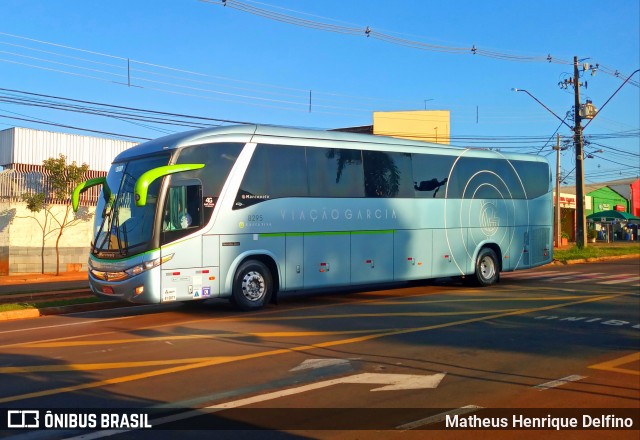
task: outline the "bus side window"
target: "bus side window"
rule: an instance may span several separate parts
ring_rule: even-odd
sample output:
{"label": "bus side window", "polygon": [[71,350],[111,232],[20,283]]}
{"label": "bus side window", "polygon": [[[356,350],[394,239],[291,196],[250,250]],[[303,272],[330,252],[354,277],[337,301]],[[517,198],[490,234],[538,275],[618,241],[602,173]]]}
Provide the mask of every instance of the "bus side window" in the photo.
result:
{"label": "bus side window", "polygon": [[362,155],[362,150],[331,148],[307,148],[307,154],[309,189],[310,197],[334,198],[359,197],[365,197],[365,188]]}
{"label": "bus side window", "polygon": [[364,177],[365,193],[367,197],[393,197],[414,198],[414,193],[411,154],[406,153],[375,151],[370,151],[364,150],[363,155]]}
{"label": "bus side window", "polygon": [[233,209],[242,209],[255,204],[278,198],[297,197],[307,197],[308,193],[306,155],[305,157],[305,147],[261,144],[257,146],[250,163],[245,173],[234,203]]}
{"label": "bus side window", "polygon": [[176,186],[170,187],[165,203],[163,216],[162,229],[163,232],[184,230],[194,228],[199,228],[202,224],[201,189],[200,185],[185,185],[183,186]]}
{"label": "bus side window", "polygon": [[456,158],[455,156],[415,153],[412,156],[412,161],[414,185],[414,193],[416,198],[445,198],[445,194],[450,198],[459,198],[457,182],[455,181],[449,182],[449,174],[452,168]]}

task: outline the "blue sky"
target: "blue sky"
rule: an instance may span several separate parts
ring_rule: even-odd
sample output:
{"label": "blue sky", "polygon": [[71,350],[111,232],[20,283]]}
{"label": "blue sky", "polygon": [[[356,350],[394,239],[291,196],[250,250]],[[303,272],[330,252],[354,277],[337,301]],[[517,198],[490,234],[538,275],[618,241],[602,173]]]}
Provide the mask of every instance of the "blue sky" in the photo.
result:
{"label": "blue sky", "polygon": [[[0,27],[0,88],[128,107],[222,119],[325,129],[372,124],[372,111],[437,109],[451,110],[452,145],[494,148],[546,155],[554,165],[550,139],[561,123],[526,94],[513,92],[511,88],[525,88],[562,118],[573,105],[573,91],[561,90],[556,84],[571,75],[573,66],[554,61],[572,61],[574,55],[603,67],[595,76],[585,75],[589,87],[581,90],[582,102],[589,98],[599,109],[631,73],[640,67],[640,13],[638,0],[583,1],[577,6],[545,0],[521,2],[491,0],[479,1],[285,0],[243,1],[237,3],[279,14],[325,30],[290,24],[235,9],[217,0],[114,0],[106,2],[75,0],[3,0]],[[637,176],[640,170],[640,74],[636,73],[586,129],[587,153],[594,152],[584,165],[587,183]],[[15,104],[0,100],[0,130],[16,125],[55,131],[82,132],[7,117],[47,121],[71,126],[148,138],[189,129]],[[364,36],[367,26],[375,32],[422,44],[441,46],[442,51],[403,46]],[[506,61],[502,55],[545,58],[550,53],[554,62]],[[569,149],[561,158],[566,173],[576,165]],[[363,29],[356,35],[334,32],[338,29]],[[2,98],[27,96],[0,90]],[[558,133],[570,137],[570,130],[563,125]],[[501,55],[497,58],[480,54],[488,51]],[[474,46],[480,51],[474,56],[468,49]],[[618,70],[622,79],[610,74]],[[574,183],[571,174],[565,183]]]}

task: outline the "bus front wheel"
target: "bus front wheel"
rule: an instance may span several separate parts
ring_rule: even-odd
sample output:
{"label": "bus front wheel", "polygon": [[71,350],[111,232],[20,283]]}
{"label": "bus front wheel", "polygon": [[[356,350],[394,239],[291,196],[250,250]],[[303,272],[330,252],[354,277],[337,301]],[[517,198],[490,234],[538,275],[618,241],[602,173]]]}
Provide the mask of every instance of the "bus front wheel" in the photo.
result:
{"label": "bus front wheel", "polygon": [[472,277],[473,284],[483,287],[495,284],[499,279],[499,263],[495,252],[489,248],[482,248],[478,254],[475,266],[475,271]]}
{"label": "bus front wheel", "polygon": [[244,311],[261,309],[271,296],[273,285],[272,276],[270,271],[266,265],[259,261],[255,260],[250,260],[241,264],[237,271],[234,279],[233,290],[231,299],[237,308]]}

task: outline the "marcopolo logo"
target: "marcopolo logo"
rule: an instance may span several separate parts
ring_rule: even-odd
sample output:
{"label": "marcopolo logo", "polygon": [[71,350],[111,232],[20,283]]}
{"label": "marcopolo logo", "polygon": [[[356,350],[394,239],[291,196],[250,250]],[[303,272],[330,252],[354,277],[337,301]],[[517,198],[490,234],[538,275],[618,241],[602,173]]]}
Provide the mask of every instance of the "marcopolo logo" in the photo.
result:
{"label": "marcopolo logo", "polygon": [[497,232],[499,225],[499,218],[497,214],[497,210],[496,206],[492,203],[484,203],[481,210],[480,215],[480,222],[483,233],[488,237],[493,236]]}

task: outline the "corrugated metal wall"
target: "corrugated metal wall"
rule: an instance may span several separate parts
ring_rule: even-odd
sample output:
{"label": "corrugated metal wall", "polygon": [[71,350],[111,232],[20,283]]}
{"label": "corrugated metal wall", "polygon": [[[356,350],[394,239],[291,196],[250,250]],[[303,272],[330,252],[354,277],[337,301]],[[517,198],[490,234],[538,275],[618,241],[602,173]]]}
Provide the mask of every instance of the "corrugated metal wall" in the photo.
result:
{"label": "corrugated metal wall", "polygon": [[3,165],[12,163],[13,151],[14,140],[15,128],[0,131],[0,165]]}
{"label": "corrugated metal wall", "polygon": [[13,164],[42,165],[44,159],[57,158],[61,154],[65,155],[69,163],[75,161],[79,165],[87,162],[90,170],[106,172],[115,156],[121,152],[137,144],[137,143],[111,139],[30,129],[28,128],[15,127],[0,132],[0,165],[6,167]]}

